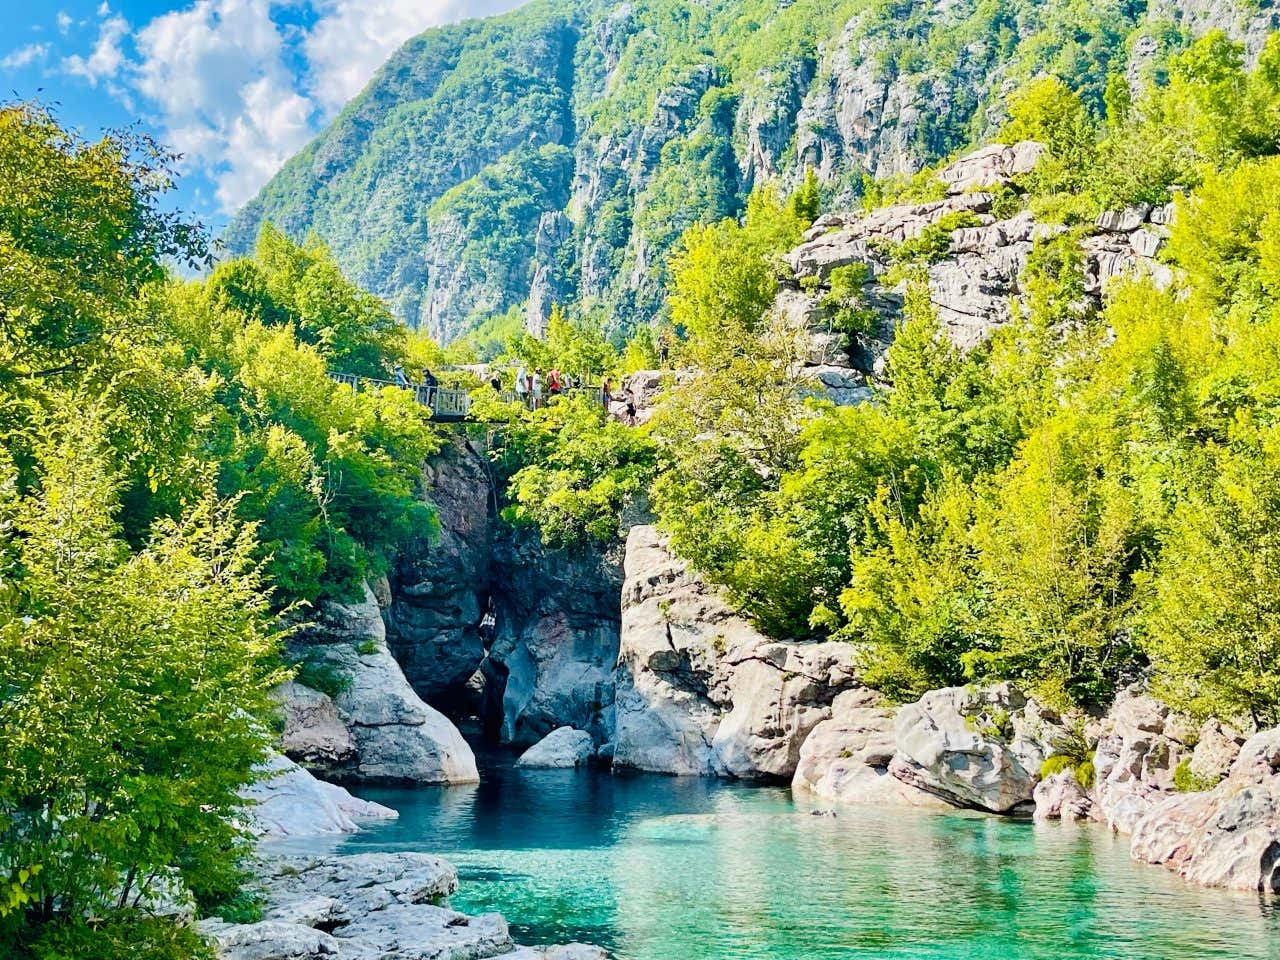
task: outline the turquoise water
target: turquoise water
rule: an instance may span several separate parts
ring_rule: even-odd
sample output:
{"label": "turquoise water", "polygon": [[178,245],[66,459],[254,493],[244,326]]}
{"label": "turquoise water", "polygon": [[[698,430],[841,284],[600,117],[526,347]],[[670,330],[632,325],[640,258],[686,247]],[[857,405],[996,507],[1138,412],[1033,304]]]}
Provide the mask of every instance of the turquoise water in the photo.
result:
{"label": "turquoise water", "polygon": [[792,802],[788,790],[653,776],[616,777],[594,772],[516,770],[507,760],[484,770],[484,783],[473,787],[359,790],[361,795],[399,809],[399,820],[332,843],[339,852],[413,850],[444,854],[458,866],[462,884],[451,905],[465,912],[501,911],[518,939],[530,943],[582,940],[607,946],[619,960],[907,960],[1008,960],[1280,958],[1280,914],[1257,896],[1197,890],[1164,870],[1129,862],[1125,844],[1101,829],[881,808],[842,808],[835,818],[816,816]]}

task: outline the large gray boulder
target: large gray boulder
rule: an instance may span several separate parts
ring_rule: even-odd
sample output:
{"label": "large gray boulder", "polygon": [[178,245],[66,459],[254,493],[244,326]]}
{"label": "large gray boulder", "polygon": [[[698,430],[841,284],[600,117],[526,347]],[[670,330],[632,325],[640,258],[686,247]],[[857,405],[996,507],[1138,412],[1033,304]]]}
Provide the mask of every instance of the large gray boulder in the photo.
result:
{"label": "large gray boulder", "polygon": [[1134,824],[1130,851],[1135,860],[1168,866],[1193,883],[1251,891],[1280,892],[1280,728],[1260,732],[1245,743],[1227,778],[1210,791],[1167,795],[1153,801]]}
{"label": "large gray boulder", "polygon": [[556,729],[521,755],[517,761],[517,766],[533,768],[573,768],[587,764],[595,752],[595,746],[591,734],[567,726]]}
{"label": "large gray boulder", "polygon": [[1070,821],[1099,820],[1101,816],[1091,791],[1081,783],[1075,770],[1063,770],[1049,776],[1037,783],[1034,789],[1035,810],[1033,815],[1035,820],[1044,821],[1056,819]]}
{"label": "large gray boulder", "polygon": [[381,610],[372,590],[366,586],[364,599],[360,603],[322,605],[316,626],[304,633],[308,645],[301,653],[307,659],[327,665],[346,685],[332,701],[355,743],[355,758],[341,776],[368,782],[445,784],[477,782],[478,775],[473,752],[450,720],[422,701],[407,680],[387,647]]}
{"label": "large gray boulder", "polygon": [[275,753],[261,767],[262,778],[242,791],[242,796],[249,802],[249,826],[259,837],[278,838],[356,832],[361,821],[395,819],[397,812],[384,806],[357,798],[341,787],[316,779],[313,775],[284,756]]}
{"label": "large gray boulder", "polygon": [[848,690],[836,697],[832,707],[832,716],[818,724],[802,744],[792,784],[793,792],[831,803],[864,803],[947,808],[943,800],[891,775],[888,768],[897,748],[893,710],[879,705],[879,697],[868,690]]}
{"label": "large gray boulder", "polygon": [[780,643],[762,636],[671,553],[665,540],[652,525],[632,527],[627,540],[622,606],[622,629],[617,675],[615,766],[672,774],[790,779],[799,760],[801,746],[812,730],[830,715],[832,702],[841,691],[858,686],[848,645]]}
{"label": "large gray boulder", "polygon": [[1056,717],[1006,683],[982,688],[964,687],[937,689],[898,710],[895,726],[897,750],[888,768],[895,777],[958,806],[1005,814],[1031,801],[1042,763],[1054,750],[1053,744],[1066,733]]}

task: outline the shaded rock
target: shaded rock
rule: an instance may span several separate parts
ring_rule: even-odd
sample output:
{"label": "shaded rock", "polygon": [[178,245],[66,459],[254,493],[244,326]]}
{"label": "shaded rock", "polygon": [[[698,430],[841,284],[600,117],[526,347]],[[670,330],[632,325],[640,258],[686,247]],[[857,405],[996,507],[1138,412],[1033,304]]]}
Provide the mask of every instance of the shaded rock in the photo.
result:
{"label": "shaded rock", "polygon": [[489,502],[492,492],[485,458],[462,437],[455,435],[424,472],[427,497],[436,509],[439,525],[438,536],[413,540],[402,548],[391,575],[391,602],[386,612],[387,640],[406,677],[424,701],[459,716],[474,712],[476,706],[466,689],[467,680],[478,670],[485,653],[480,627],[490,588],[492,522]]}
{"label": "shaded rock", "polygon": [[1040,765],[1052,752],[1052,742],[1064,733],[1057,719],[1006,683],[984,688],[954,687],[931,691],[918,701],[899,708],[895,724],[897,751],[888,768],[892,774],[905,782],[936,795],[956,805],[1004,813],[1031,800]]}
{"label": "shaded rock", "polygon": [[539,768],[571,768],[585,765],[595,753],[594,741],[589,733],[566,726],[554,730],[536,744],[523,753],[517,761],[517,766]]}
{"label": "shaded rock", "polygon": [[392,809],[354,797],[343,788],[320,780],[284,756],[274,754],[264,765],[265,777],[241,793],[251,803],[250,824],[256,834],[265,837],[287,837],[356,832],[362,819],[394,819],[398,814]]}
{"label": "shaded rock", "polygon": [[281,738],[281,749],[289,758],[310,769],[320,772],[335,773],[350,767],[356,759],[356,743],[331,697],[291,680],[279,688],[272,694],[281,705],[284,722],[284,729]]}
{"label": "shaded rock", "polygon": [[893,711],[876,705],[879,698],[869,690],[848,690],[835,698],[830,718],[817,724],[802,744],[792,784],[793,791],[810,794],[824,801],[843,803],[866,803],[934,807],[948,807],[944,801],[891,775],[888,768],[896,749]]}
{"label": "shaded rock", "polygon": [[598,744],[613,739],[614,668],[618,655],[620,565],[615,557],[591,547],[572,551],[547,549],[538,538],[517,531],[495,546],[495,636],[483,669],[494,690],[491,707],[502,742],[531,745],[556,728],[567,725],[589,732]]}
{"label": "shaded rock", "polygon": [[621,640],[617,678],[617,732],[614,766],[675,774],[732,776],[746,778],[791,778],[799,759],[801,744],[818,723],[830,716],[831,703],[840,692],[856,684],[848,645],[779,643],[765,638],[671,554],[665,541],[651,525],[632,527],[627,542]]}

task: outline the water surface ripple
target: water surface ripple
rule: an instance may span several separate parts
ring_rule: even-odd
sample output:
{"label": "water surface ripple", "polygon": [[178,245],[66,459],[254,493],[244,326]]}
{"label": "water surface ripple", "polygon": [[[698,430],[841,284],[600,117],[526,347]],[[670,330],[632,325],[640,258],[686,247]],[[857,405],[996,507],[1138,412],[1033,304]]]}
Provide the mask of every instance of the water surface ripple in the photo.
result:
{"label": "water surface ripple", "polygon": [[1195,889],[1162,869],[1131,863],[1125,843],[1099,828],[1011,821],[975,815],[930,813],[894,808],[841,808],[836,817],[816,816],[792,801],[788,790],[694,779],[515,769],[508,759],[488,763],[482,784],[469,787],[359,790],[361,795],[399,809],[401,819],[331,843],[338,852],[415,850],[442,854],[458,865],[462,886],[451,905],[465,912],[501,911],[518,939],[532,944],[578,940],[602,944],[620,960],[1089,960],[1280,959],[1280,915],[1258,896]]}

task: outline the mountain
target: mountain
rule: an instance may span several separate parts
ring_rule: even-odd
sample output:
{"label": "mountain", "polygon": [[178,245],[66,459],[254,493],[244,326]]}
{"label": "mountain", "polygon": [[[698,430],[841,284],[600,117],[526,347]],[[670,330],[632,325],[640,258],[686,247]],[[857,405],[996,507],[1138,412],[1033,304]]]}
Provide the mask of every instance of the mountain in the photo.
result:
{"label": "mountain", "polygon": [[579,302],[617,330],[660,316],[667,256],[684,227],[738,212],[751,188],[772,178],[793,186],[812,168],[830,206],[848,205],[859,197],[866,179],[909,174],[991,134],[1003,117],[1002,100],[1025,80],[1045,70],[1066,79],[1100,113],[1112,77],[1136,83],[1197,34],[1218,27],[1245,41],[1251,56],[1280,21],[1272,0],[1011,0],[537,0],[507,15],[434,29],[405,43],[323,133],[289,162],[234,220],[225,238],[234,253],[250,249],[263,222],[272,222],[296,239],[313,232],[327,242],[347,275],[386,299],[405,322],[447,342],[512,309],[523,307],[529,328],[539,331],[554,302]]}

